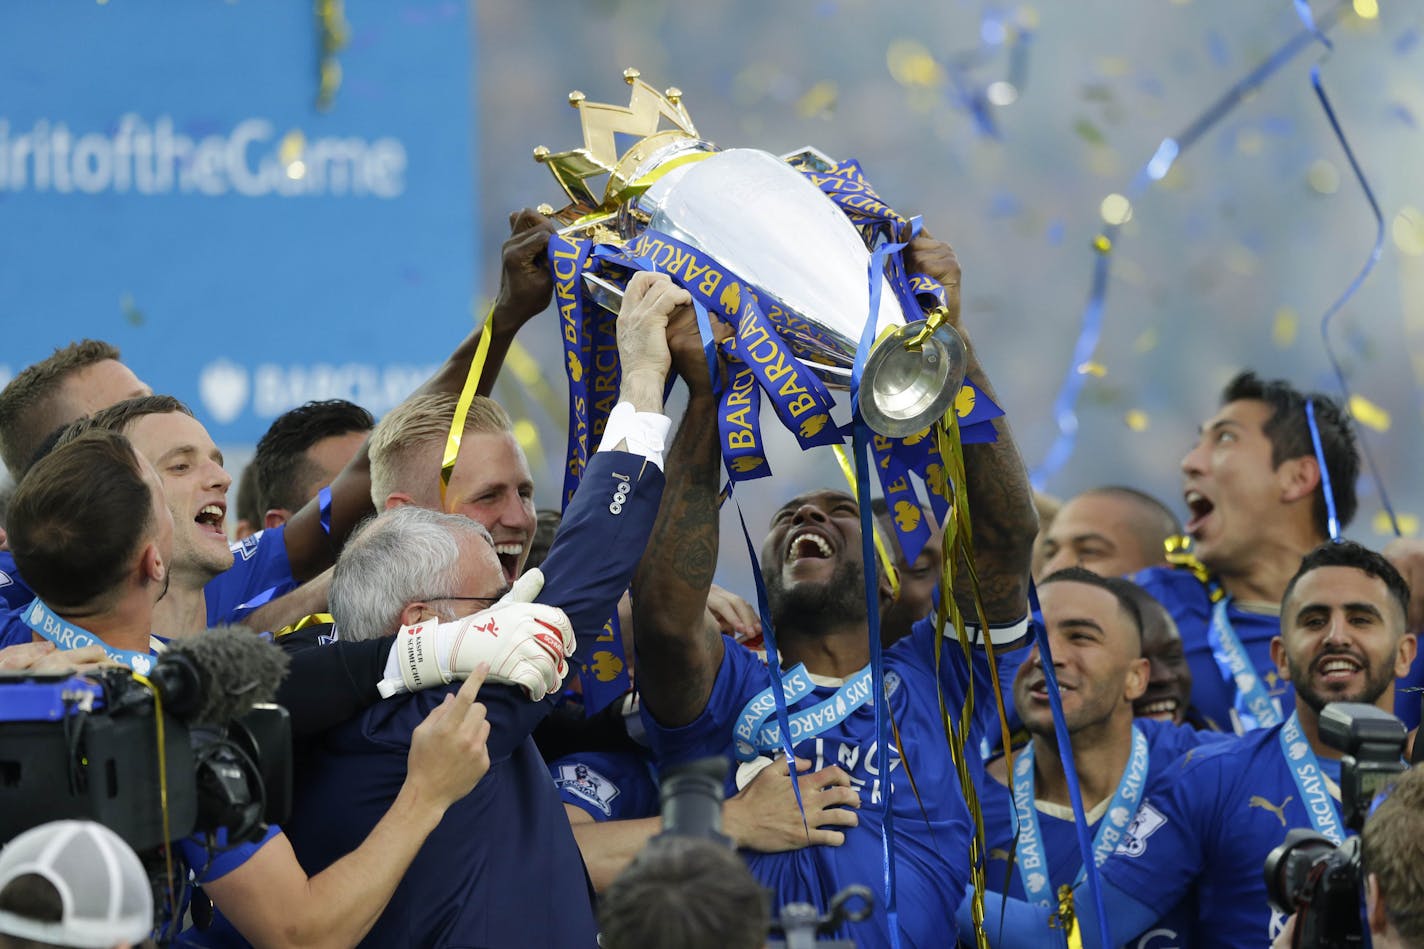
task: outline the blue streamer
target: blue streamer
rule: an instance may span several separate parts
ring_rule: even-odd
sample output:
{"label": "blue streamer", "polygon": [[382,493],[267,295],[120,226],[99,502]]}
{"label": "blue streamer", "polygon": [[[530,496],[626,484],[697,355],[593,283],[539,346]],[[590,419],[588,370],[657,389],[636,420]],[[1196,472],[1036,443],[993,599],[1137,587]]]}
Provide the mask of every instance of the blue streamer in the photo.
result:
{"label": "blue streamer", "polygon": [[[1109,225],[1101,233],[1097,242],[1098,251],[1088,300],[1082,312],[1078,337],[1067,373],[1053,404],[1053,416],[1059,431],[1045,458],[1031,473],[1031,483],[1038,490],[1064,466],[1075,450],[1078,427],[1076,405],[1087,378],[1078,368],[1090,359],[1101,336],[1103,313],[1110,272],[1110,258],[1119,235],[1120,225]],[[1162,179],[1180,155],[1195,143],[1267,79],[1316,40],[1324,38],[1323,31],[1335,23],[1348,5],[1341,3],[1329,10],[1317,23],[1312,15],[1307,24],[1209,106],[1178,135],[1163,140],[1147,163],[1137,172],[1126,191],[1129,201],[1134,202],[1152,183]]]}
{"label": "blue streamer", "polygon": [[[1384,217],[1372,189],[1359,164],[1321,82],[1318,65],[1311,69],[1312,85],[1333,132],[1369,205],[1376,222],[1376,235],[1370,252],[1363,266],[1339,298],[1333,302],[1322,317],[1320,327],[1323,346],[1342,393],[1345,411],[1349,412],[1351,392],[1345,373],[1331,343],[1329,333],[1330,322],[1364,282],[1381,256],[1385,235]],[[1402,536],[1401,528],[1368,442],[1361,433],[1359,443],[1379,495],[1381,504],[1388,516],[1395,536]]]}
{"label": "blue streamer", "polygon": [[1102,947],[1117,945],[1111,941],[1109,925],[1103,900],[1100,880],[1086,818],[1069,734],[1064,714],[1045,622],[1034,582],[1030,577],[1029,588],[1029,602],[1031,614],[1040,617],[1040,622],[1031,623],[1040,653],[1040,665],[1043,671],[1058,745],[1075,821],[1075,830],[1083,860],[1083,870],[1090,897],[1097,914]]}
{"label": "blue streamer", "polygon": [[1331,541],[1340,541],[1340,529],[1330,475],[1314,411],[1314,399],[1306,400],[1306,416],[1315,455],[1321,475],[1322,487],[1327,510],[1328,535]]}

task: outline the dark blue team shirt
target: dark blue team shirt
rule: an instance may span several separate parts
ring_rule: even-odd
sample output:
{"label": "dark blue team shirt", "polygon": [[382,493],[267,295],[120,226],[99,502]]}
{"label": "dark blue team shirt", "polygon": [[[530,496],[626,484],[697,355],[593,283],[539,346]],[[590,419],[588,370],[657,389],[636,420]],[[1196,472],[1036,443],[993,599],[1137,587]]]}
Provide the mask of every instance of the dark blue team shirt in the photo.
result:
{"label": "dark blue team shirt", "polygon": [[[592,890],[559,794],[529,734],[554,704],[553,696],[535,704],[516,687],[486,684],[478,699],[487,706],[491,768],[469,795],[452,805],[421,849],[362,946],[447,946],[520,949],[531,946],[593,948],[596,938]],[[321,738],[285,829],[306,872],[313,875],[359,846],[389,807],[405,779],[411,733],[457,684],[384,700]],[[597,452],[591,459],[542,569],[547,580],[538,600],[563,608],[580,639],[578,657],[598,638],[642,555],[661,495],[662,472],[625,452]]]}
{"label": "dark blue team shirt", "polygon": [[[812,771],[839,764],[862,796],[858,827],[848,829],[841,847],[819,846],[776,854],[742,852],[754,876],[773,892],[773,911],[791,902],[810,902],[824,912],[832,895],[852,884],[868,885],[877,896],[871,918],[848,927],[847,933],[861,949],[889,946],[888,923],[883,900],[880,805],[889,775],[895,830],[897,897],[903,947],[953,945],[957,932],[954,915],[968,880],[968,848],[972,825],[948,751],[933,668],[933,624],[926,620],[917,624],[914,633],[885,650],[887,698],[919,793],[917,800],[897,749],[883,755],[876,742],[874,712],[867,704],[830,729],[795,746],[797,756],[812,761]],[[725,636],[724,655],[707,705],[698,719],[678,729],[662,728],[644,708],[643,718],[660,767],[717,754],[733,756],[733,729],[746,702],[770,684],[764,662]],[[956,719],[969,673],[959,645],[949,640],[943,651],[944,698]],[[993,710],[987,670],[978,654],[973,671],[978,702],[968,747],[976,750]],[[806,708],[828,699],[837,689],[820,685],[791,708]],[[1000,674],[1011,679],[1024,650],[1002,657]],[[982,760],[971,752],[971,771],[982,782]],[[734,777],[726,791],[736,791]]]}
{"label": "dark blue team shirt", "polygon": [[[1215,661],[1208,638],[1213,608],[1208,588],[1188,570],[1174,567],[1152,567],[1130,577],[1161,603],[1173,617],[1180,631],[1186,660],[1193,676],[1192,706],[1222,731],[1233,731],[1232,711],[1236,694],[1235,684]],[[1228,616],[1251,662],[1273,702],[1287,717],[1293,707],[1293,690],[1288,680],[1280,679],[1270,655],[1270,642],[1279,632],[1279,616],[1243,611],[1233,602],[1228,605]]]}
{"label": "dark blue team shirt", "polygon": [[589,814],[595,821],[634,819],[656,816],[660,813],[659,787],[650,754],[625,751],[585,751],[559,758],[549,765],[549,772],[563,802],[577,807]]}
{"label": "dark blue team shirt", "polygon": [[[988,855],[986,882],[991,890],[1022,900],[1027,899],[1017,863],[1010,867],[1009,858],[1014,855],[1017,826],[1012,789],[991,778],[984,782],[981,799]],[[1142,731],[1149,747],[1148,787],[1156,775],[1164,773],[1187,751],[1201,744],[1230,740],[1229,736],[1217,733],[1199,732],[1186,725],[1179,726],[1148,719],[1136,719],[1135,723]],[[1039,811],[1038,820],[1052,889],[1075,884],[1083,863],[1073,820],[1061,818]],[[1157,949],[1169,945],[1194,945],[1189,908],[1180,904],[1166,914],[1157,929]],[[1089,827],[1090,838],[1097,830],[1100,818]]]}
{"label": "dark blue team shirt", "polygon": [[28,605],[34,597],[34,593],[21,579],[12,553],[8,550],[0,550],[0,609],[19,610]]}
{"label": "dark blue team shirt", "polygon": [[233,566],[211,580],[204,588],[208,627],[236,621],[253,609],[293,590],[299,585],[292,575],[285,542],[285,524],[256,533],[230,546],[234,556]]}
{"label": "dark blue team shirt", "polygon": [[[1165,917],[1184,898],[1199,940],[1194,945],[1256,949],[1270,944],[1285,919],[1268,905],[1263,868],[1268,853],[1282,842],[1289,828],[1311,828],[1309,813],[1279,747],[1280,725],[1193,750],[1152,777],[1142,805],[1121,845],[1100,869],[1103,880]],[[1339,778],[1339,762],[1320,758],[1320,768],[1332,781]],[[1138,935],[1113,932],[1114,941]]]}

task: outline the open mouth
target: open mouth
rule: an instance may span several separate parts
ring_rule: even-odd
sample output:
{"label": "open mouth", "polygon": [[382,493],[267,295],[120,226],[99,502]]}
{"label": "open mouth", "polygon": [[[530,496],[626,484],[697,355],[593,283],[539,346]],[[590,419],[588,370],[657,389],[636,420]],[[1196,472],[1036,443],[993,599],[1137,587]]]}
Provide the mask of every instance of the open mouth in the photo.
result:
{"label": "open mouth", "polygon": [[196,523],[226,540],[225,521],[225,508],[218,504],[209,504],[204,506],[194,518]]}
{"label": "open mouth", "polygon": [[829,560],[833,553],[833,549],[827,538],[816,532],[804,530],[793,535],[788,543],[788,551],[785,563],[790,566],[802,560]]}
{"label": "open mouth", "polygon": [[1184,530],[1190,535],[1195,536],[1201,529],[1205,521],[1214,512],[1214,503],[1199,491],[1195,490],[1188,490],[1183,497],[1191,517],[1184,526]]}
{"label": "open mouth", "polygon": [[1141,699],[1134,703],[1134,712],[1137,717],[1151,718],[1163,721],[1174,721],[1181,704],[1180,699],[1173,697]]}
{"label": "open mouth", "polygon": [[[1046,703],[1050,700],[1046,678],[1041,678],[1030,683],[1028,689],[1031,698],[1039,702]],[[1060,696],[1075,689],[1060,680],[1058,684],[1058,689]]]}
{"label": "open mouth", "polygon": [[511,583],[517,578],[520,562],[525,550],[525,544],[517,542],[497,543],[494,548],[507,582]]}
{"label": "open mouth", "polygon": [[1339,654],[1324,657],[1316,662],[1315,667],[1316,674],[1327,683],[1346,682],[1363,671],[1364,667],[1361,663],[1351,657]]}

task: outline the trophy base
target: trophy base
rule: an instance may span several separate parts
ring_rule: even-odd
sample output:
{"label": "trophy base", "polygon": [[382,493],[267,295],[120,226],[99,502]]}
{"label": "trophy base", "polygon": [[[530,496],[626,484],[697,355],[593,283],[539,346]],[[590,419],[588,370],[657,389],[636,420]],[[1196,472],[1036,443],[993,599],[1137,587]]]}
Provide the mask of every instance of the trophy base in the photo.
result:
{"label": "trophy base", "polygon": [[928,321],[919,320],[907,324],[882,340],[867,358],[861,380],[859,405],[862,416],[871,429],[888,438],[903,438],[922,432],[931,427],[953,403],[963,383],[967,365],[967,350],[961,337],[951,326],[941,323],[913,349],[908,346],[929,326]]}

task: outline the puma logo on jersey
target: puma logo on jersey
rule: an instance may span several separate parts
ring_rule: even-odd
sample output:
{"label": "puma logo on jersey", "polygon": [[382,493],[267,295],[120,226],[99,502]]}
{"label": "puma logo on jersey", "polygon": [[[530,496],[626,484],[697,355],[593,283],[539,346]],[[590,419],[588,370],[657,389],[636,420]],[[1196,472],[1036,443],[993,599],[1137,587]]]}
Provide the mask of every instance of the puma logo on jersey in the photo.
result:
{"label": "puma logo on jersey", "polygon": [[1248,807],[1258,807],[1275,815],[1284,828],[1288,825],[1283,813],[1284,808],[1293,800],[1293,795],[1287,796],[1279,806],[1273,804],[1263,797],[1254,794],[1248,801]]}

